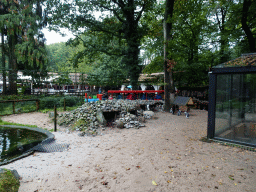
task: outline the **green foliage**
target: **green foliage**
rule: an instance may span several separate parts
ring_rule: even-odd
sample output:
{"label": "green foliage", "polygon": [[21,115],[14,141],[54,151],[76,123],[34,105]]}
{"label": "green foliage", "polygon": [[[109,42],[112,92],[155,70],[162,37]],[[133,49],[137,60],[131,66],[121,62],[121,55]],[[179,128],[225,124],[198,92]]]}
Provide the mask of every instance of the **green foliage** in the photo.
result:
{"label": "green foliage", "polygon": [[0,100],[15,100],[30,99],[35,99],[35,96],[31,95],[2,95],[0,98]]}
{"label": "green foliage", "polygon": [[[44,36],[40,30],[46,25],[45,16],[42,12],[42,5],[44,0],[39,1],[35,0],[27,1],[12,1],[4,0],[0,2],[1,11],[0,14],[0,24],[1,34],[7,41],[2,42],[3,54],[8,57],[9,64],[8,68],[14,72],[15,74],[18,69],[33,69],[36,75],[35,71],[42,71],[47,63],[47,57],[44,45]],[[10,73],[9,78],[11,88],[15,88],[16,84],[17,78]],[[16,93],[16,89],[13,89],[12,92]]]}
{"label": "green foliage", "polygon": [[6,169],[5,168],[6,172],[3,174],[1,174],[0,181],[0,192],[17,192],[20,186],[19,180],[15,178],[11,171]]}
{"label": "green foliage", "polygon": [[67,85],[72,84],[72,81],[68,75],[68,73],[61,73],[59,77],[54,80],[54,83],[62,85]]}
{"label": "green foliage", "polygon": [[11,125],[20,126],[24,126],[33,128],[37,128],[37,126],[35,125],[22,124],[16,123],[7,122],[0,119],[0,125]]}
{"label": "green foliage", "polygon": [[[123,1],[119,2],[110,0],[104,1],[99,0],[99,1],[92,0],[84,1],[81,0],[65,3],[56,0],[54,1],[48,1],[47,6],[47,11],[52,14],[49,20],[52,28],[58,31],[58,27],[67,27],[76,33],[76,38],[71,42],[73,46],[83,44],[84,51],[79,51],[73,59],[76,67],[84,56],[90,54],[94,56],[100,53],[104,53],[109,55],[124,56],[122,60],[125,65],[125,70],[127,70],[132,85],[136,86],[141,69],[139,56],[142,37],[146,34],[147,23],[143,22],[140,22],[145,13],[153,10],[156,1],[148,0]],[[93,16],[94,11],[99,11],[105,14],[98,18]],[[81,34],[84,34],[86,38],[81,37]],[[88,58],[92,58],[92,56],[88,56]],[[80,29],[86,29],[83,31]]]}
{"label": "green foliage", "polygon": [[80,119],[76,121],[72,126],[72,130],[76,130],[78,128],[82,129],[80,130],[82,131],[86,131],[87,129],[88,123],[89,122],[83,119]]}
{"label": "green foliage", "polygon": [[146,65],[142,72],[145,73],[151,74],[152,73],[162,72],[163,70],[163,66],[164,60],[162,56],[157,56],[147,65]]}
{"label": "green foliage", "polygon": [[105,54],[102,54],[100,58],[94,63],[94,67],[92,71],[88,73],[88,76],[86,80],[90,85],[103,86],[116,86],[122,84],[126,79],[127,73],[124,69],[125,67],[120,58],[118,57],[113,56],[111,57]]}
{"label": "green foliage", "polygon": [[65,103],[67,107],[72,107],[82,105],[82,104],[84,100],[83,98],[81,99],[80,97],[66,96],[67,97],[62,97],[60,100],[60,105],[63,106],[64,104],[64,100],[65,98]]}
{"label": "green foliage", "polygon": [[40,101],[40,110],[49,109],[53,109],[55,104],[56,107],[63,107],[64,103],[64,98],[66,99],[66,106],[69,107],[77,106],[82,105],[84,99],[79,97],[75,97],[69,96],[65,97],[57,97],[51,96],[53,97],[49,97],[41,98]]}
{"label": "green foliage", "polygon": [[40,100],[40,104],[39,108],[41,109],[54,108],[54,106],[59,107],[60,105],[60,98],[58,97],[46,97],[41,99]]}

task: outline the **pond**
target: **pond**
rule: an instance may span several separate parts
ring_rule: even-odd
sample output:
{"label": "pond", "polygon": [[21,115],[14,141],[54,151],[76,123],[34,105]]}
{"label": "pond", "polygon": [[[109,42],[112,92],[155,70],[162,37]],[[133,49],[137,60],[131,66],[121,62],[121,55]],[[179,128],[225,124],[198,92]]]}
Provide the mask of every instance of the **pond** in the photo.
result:
{"label": "pond", "polygon": [[10,161],[10,160],[18,157],[26,152],[30,149],[42,142],[44,140],[48,138],[47,134],[43,133],[43,131],[35,131],[39,129],[31,129],[33,128],[16,127],[4,126],[0,126],[0,164],[4,162]]}

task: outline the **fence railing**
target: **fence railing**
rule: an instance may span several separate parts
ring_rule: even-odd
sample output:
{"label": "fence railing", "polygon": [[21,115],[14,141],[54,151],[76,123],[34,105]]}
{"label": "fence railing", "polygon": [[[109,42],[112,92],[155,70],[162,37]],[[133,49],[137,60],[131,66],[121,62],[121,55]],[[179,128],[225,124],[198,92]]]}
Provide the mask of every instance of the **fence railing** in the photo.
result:
{"label": "fence railing", "polygon": [[38,111],[39,109],[39,99],[24,99],[22,100],[0,100],[0,116],[12,114],[14,114],[28,112]]}

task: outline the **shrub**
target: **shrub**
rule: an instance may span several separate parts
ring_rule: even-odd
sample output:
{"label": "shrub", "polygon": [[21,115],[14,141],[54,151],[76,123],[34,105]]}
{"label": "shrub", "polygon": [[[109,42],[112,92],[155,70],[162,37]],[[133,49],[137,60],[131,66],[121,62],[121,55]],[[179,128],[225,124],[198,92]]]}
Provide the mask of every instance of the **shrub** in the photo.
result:
{"label": "shrub", "polygon": [[58,107],[60,106],[60,101],[59,103],[60,98],[54,97],[43,97],[45,98],[41,98],[40,101],[40,109],[54,108],[54,104],[57,108]]}
{"label": "shrub", "polygon": [[60,102],[62,107],[63,105],[64,107],[64,99],[65,97],[65,102],[67,107],[77,106],[82,104],[83,101],[84,100],[79,97],[67,96],[62,98],[61,98]]}

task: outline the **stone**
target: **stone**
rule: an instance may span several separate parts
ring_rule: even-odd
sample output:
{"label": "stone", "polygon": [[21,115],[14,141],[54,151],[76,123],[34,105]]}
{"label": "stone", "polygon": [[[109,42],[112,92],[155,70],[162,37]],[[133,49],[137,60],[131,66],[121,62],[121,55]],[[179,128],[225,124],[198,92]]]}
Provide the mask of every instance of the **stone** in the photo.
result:
{"label": "stone", "polygon": [[146,115],[153,117],[151,116],[154,116],[154,112],[152,111],[144,111],[143,113],[144,117]]}
{"label": "stone", "polygon": [[97,110],[96,118],[97,118],[98,123],[104,126],[106,126],[107,122],[104,116],[102,111],[101,110]]}
{"label": "stone", "polygon": [[0,190],[9,191],[18,191],[20,185],[20,181],[19,181],[21,178],[18,173],[17,170],[13,169],[13,170],[8,169],[4,169],[0,168]]}
{"label": "stone", "polygon": [[50,118],[54,118],[54,112],[49,112],[49,116]]}
{"label": "stone", "polygon": [[85,132],[80,132],[82,133],[78,133],[78,136],[82,137],[85,136]]}
{"label": "stone", "polygon": [[117,128],[122,128],[120,129],[124,128],[124,123],[122,121],[118,120],[117,119],[116,124]]}

